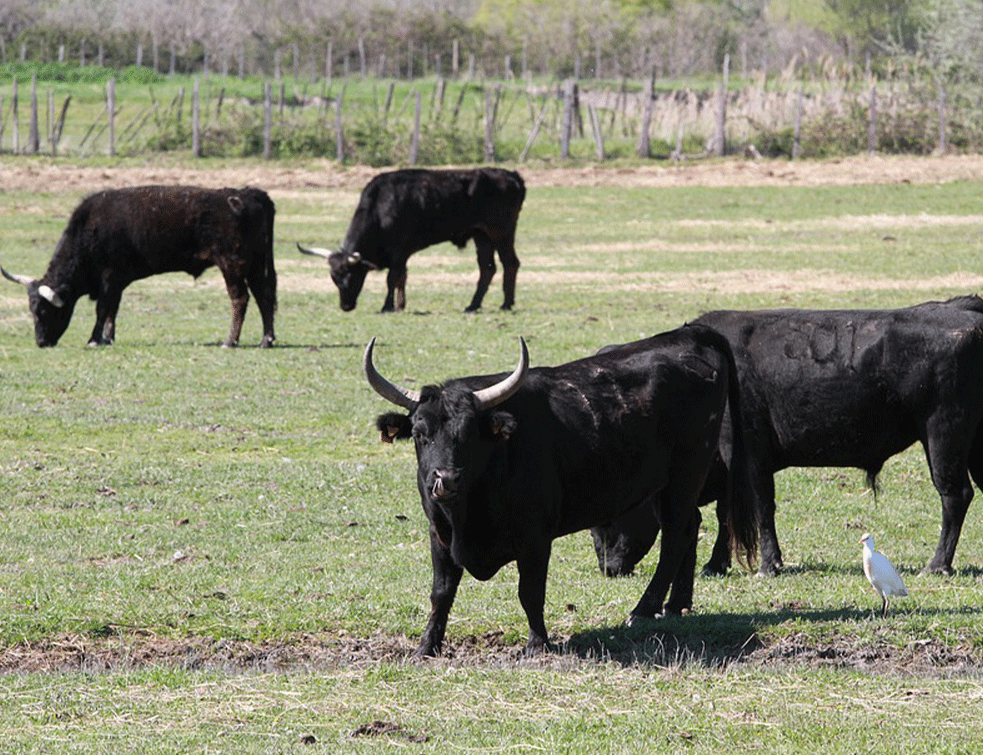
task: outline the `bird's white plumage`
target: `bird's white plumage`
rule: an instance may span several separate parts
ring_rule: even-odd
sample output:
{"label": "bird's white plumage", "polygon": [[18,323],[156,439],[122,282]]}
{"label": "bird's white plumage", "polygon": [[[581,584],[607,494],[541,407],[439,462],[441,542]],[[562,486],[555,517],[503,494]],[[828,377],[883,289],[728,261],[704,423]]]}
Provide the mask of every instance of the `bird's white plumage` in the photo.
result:
{"label": "bird's white plumage", "polygon": [[863,566],[865,575],[872,586],[882,599],[882,614],[886,614],[889,598],[893,596],[906,597],[908,592],[903,580],[888,558],[874,549],[874,541],[872,535],[868,533],[863,535],[860,542],[863,546]]}

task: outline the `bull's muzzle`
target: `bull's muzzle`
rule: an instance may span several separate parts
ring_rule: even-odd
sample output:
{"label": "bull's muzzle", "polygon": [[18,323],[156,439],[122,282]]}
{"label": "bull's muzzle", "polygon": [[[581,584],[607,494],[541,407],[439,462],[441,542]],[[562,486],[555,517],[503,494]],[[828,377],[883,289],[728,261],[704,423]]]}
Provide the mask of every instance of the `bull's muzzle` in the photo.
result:
{"label": "bull's muzzle", "polygon": [[439,469],[434,471],[432,483],[430,487],[430,492],[432,497],[437,500],[445,500],[451,498],[457,493],[458,487],[458,476],[455,474],[446,470]]}

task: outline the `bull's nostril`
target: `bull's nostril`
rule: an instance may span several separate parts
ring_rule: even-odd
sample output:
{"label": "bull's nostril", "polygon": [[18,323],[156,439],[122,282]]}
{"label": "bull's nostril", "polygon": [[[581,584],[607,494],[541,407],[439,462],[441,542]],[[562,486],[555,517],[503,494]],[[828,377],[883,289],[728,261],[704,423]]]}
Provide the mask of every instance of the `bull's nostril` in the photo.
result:
{"label": "bull's nostril", "polygon": [[449,496],[455,493],[457,489],[456,479],[454,475],[443,470],[435,470],[434,475],[434,480],[431,491],[434,498],[440,498]]}

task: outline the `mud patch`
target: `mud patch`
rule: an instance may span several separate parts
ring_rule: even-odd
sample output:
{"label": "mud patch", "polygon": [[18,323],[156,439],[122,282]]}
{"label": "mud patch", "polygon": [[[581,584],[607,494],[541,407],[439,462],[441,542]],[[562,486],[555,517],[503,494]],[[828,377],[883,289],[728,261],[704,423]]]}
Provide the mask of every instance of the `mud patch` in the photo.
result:
{"label": "mud patch", "polygon": [[619,638],[610,648],[596,639],[573,638],[556,644],[553,652],[536,657],[525,657],[521,646],[505,642],[500,632],[465,637],[447,643],[441,658],[414,659],[415,641],[407,637],[378,634],[368,637],[305,635],[281,642],[258,642],[209,638],[163,639],[109,629],[105,632],[61,637],[37,643],[21,643],[0,651],[0,674],[18,673],[117,672],[154,666],[228,673],[322,673],[337,669],[366,669],[382,664],[416,663],[430,667],[463,668],[508,668],[526,666],[562,671],[600,663],[637,668],[766,668],[771,670],[821,668],[910,676],[983,678],[983,652],[969,648],[946,646],[935,640],[915,641],[904,647],[860,642],[850,639],[819,644],[797,635],[766,644],[754,635],[738,645],[715,645],[711,640],[689,645],[671,632],[656,631]]}

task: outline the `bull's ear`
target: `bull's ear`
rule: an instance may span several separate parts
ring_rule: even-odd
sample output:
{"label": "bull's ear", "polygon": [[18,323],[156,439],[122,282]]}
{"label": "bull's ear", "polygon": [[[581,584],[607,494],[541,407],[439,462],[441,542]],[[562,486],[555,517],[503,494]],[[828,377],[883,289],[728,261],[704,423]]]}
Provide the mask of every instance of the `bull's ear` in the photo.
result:
{"label": "bull's ear", "polygon": [[490,440],[496,440],[507,441],[516,429],[518,424],[513,415],[508,412],[502,411],[493,411],[485,420],[484,433]]}
{"label": "bull's ear", "polygon": [[378,416],[376,424],[380,432],[380,441],[386,443],[393,443],[394,440],[401,439],[406,439],[411,437],[411,425],[410,418],[406,415],[395,413],[389,413]]}

